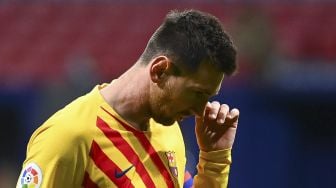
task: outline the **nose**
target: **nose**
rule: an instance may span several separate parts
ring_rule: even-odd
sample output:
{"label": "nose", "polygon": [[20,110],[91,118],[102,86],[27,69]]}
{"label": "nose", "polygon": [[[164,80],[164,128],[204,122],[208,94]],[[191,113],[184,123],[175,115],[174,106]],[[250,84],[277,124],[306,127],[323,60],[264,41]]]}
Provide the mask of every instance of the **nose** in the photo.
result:
{"label": "nose", "polygon": [[203,102],[202,102],[195,105],[193,109],[193,113],[197,116],[198,116],[202,117],[204,112],[204,111],[207,101]]}

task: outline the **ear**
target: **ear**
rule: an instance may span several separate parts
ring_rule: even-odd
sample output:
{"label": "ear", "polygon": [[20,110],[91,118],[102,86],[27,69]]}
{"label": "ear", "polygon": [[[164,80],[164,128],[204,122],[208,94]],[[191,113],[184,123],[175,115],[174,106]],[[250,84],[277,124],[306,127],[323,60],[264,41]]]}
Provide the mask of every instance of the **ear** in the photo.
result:
{"label": "ear", "polygon": [[150,75],[151,79],[154,83],[158,83],[162,81],[164,79],[168,72],[171,65],[171,62],[168,57],[164,56],[158,56],[153,59],[150,64]]}

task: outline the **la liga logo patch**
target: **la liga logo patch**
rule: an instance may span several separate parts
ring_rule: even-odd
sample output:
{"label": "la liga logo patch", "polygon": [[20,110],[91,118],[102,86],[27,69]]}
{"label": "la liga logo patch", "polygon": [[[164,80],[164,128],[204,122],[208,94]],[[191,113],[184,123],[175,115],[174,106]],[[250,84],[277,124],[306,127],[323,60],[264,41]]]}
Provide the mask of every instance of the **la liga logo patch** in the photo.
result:
{"label": "la liga logo patch", "polygon": [[22,171],[18,183],[17,188],[39,188],[41,184],[42,180],[42,174],[41,170],[37,164],[35,163],[28,163]]}

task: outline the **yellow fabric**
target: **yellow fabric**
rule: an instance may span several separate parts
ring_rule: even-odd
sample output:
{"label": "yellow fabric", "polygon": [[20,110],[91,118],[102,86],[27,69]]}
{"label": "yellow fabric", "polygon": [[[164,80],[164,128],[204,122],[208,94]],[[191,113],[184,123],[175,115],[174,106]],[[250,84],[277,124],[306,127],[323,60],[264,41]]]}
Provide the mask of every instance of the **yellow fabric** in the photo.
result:
{"label": "yellow fabric", "polygon": [[[24,161],[23,170],[26,164],[33,162],[37,164],[42,172],[42,182],[41,187],[56,188],[72,188],[81,187],[85,172],[89,174],[90,179],[100,187],[117,187],[109,178],[109,177],[98,168],[91,158],[89,153],[91,148],[92,141],[94,140],[108,157],[123,170],[132,165],[120,151],[113,144],[97,126],[97,119],[98,117],[108,124],[109,127],[121,134],[122,138],[130,145],[144,165],[146,170],[157,187],[166,187],[165,181],[159,170],[141,145],[138,141],[134,134],[127,130],[110,115],[111,114],[115,116],[120,120],[126,123],[104,100],[99,91],[99,90],[106,85],[96,86],[90,93],[77,99],[59,111],[55,114],[33,133],[28,144],[26,160]],[[156,151],[169,173],[175,187],[183,187],[185,165],[186,161],[185,156],[185,148],[184,143],[180,129],[177,123],[171,126],[163,126],[152,120],[150,122],[150,129],[144,134]],[[140,175],[139,175],[134,167],[125,174],[131,180],[134,187],[145,187]],[[170,171],[169,164],[166,154],[169,151],[175,151],[175,156],[176,164],[178,171],[178,178],[174,177]],[[18,186],[20,181],[19,177]]]}
{"label": "yellow fabric", "polygon": [[228,149],[227,150],[223,150],[215,151],[208,152],[200,151],[199,162],[197,166],[198,173],[194,178],[194,187],[196,188],[200,187],[201,188],[205,187],[218,188],[227,188],[230,167],[231,161],[231,151],[232,150]]}

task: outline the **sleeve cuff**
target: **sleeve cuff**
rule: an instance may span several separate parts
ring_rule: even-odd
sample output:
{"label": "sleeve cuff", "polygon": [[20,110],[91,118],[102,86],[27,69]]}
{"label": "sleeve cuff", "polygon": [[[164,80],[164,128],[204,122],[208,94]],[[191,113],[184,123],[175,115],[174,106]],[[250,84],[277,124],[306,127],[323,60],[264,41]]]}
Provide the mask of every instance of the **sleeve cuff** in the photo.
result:
{"label": "sleeve cuff", "polygon": [[200,151],[198,169],[198,173],[211,174],[224,174],[228,173],[229,169],[229,167],[232,161],[231,158],[231,149],[227,149],[223,150],[213,151],[210,152]]}

